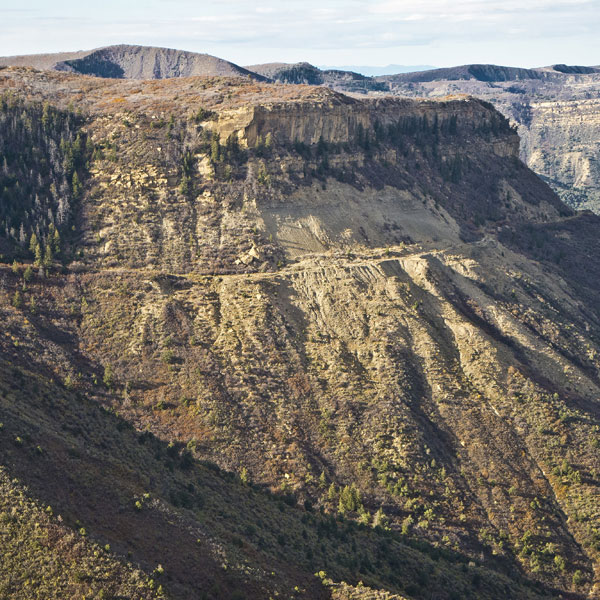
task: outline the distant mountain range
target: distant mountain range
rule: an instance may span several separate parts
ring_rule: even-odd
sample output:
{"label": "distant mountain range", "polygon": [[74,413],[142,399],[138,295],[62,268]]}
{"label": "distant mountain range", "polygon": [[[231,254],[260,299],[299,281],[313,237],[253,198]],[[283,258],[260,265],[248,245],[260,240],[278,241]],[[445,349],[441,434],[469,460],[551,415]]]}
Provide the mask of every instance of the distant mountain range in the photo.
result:
{"label": "distant mountain range", "polygon": [[410,82],[426,82],[444,80],[473,80],[491,82],[532,79],[542,80],[570,75],[592,74],[600,71],[599,67],[556,65],[541,68],[529,69],[483,64],[472,64],[446,68],[436,68],[424,65],[414,66],[390,65],[383,67],[355,66],[341,67],[317,67],[307,62],[291,63],[273,62],[242,67],[220,58],[206,54],[166,48],[131,45],[114,45],[91,50],[74,52],[0,57],[0,66],[29,66],[43,70],[64,71],[107,78],[142,79],[158,79],[195,76],[250,76],[258,80],[269,80],[286,83],[334,86],[340,86],[346,91],[354,91],[348,88],[358,87],[364,91],[383,91],[387,83]]}
{"label": "distant mountain range", "polygon": [[565,75],[581,75],[592,74],[600,71],[599,67],[570,66],[562,64],[539,68],[531,69],[484,64],[470,64],[454,67],[435,69],[409,73],[405,73],[379,78],[387,81],[422,82],[446,80],[474,80],[486,82],[495,82],[525,80],[530,79],[539,80],[563,77]]}
{"label": "distant mountain range", "polygon": [[319,68],[323,70],[339,70],[356,72],[366,76],[378,76],[402,73],[414,72],[435,69],[435,66],[427,65],[406,65],[390,64],[386,66],[349,65],[341,66],[331,66],[319,65]]}
{"label": "distant mountain range", "polygon": [[306,62],[296,63],[297,64],[281,63],[271,63],[247,66],[248,70],[275,82],[293,84],[323,85],[334,89],[338,89],[348,92],[355,92],[362,93],[387,90],[386,84],[356,72],[339,70],[322,70]]}

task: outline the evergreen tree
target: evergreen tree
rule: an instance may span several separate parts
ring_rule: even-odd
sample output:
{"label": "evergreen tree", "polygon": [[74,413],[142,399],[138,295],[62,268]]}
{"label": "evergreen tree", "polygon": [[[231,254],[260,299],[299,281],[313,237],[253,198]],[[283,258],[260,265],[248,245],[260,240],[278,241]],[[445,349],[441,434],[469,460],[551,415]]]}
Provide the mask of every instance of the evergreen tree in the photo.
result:
{"label": "evergreen tree", "polygon": [[43,256],[41,244],[37,243],[34,250],[35,259],[34,264],[37,266],[42,266],[43,262]]}
{"label": "evergreen tree", "polygon": [[56,228],[52,237],[52,249],[55,255],[59,255],[61,251],[61,240],[59,232]]}
{"label": "evergreen tree", "polygon": [[76,199],[80,197],[82,191],[82,187],[77,173],[76,170],[73,174],[72,179],[72,193],[74,198]]}
{"label": "evergreen tree", "polygon": [[211,161],[215,164],[221,161],[221,150],[220,146],[219,135],[218,134],[212,137],[211,144]]}
{"label": "evergreen tree", "polygon": [[53,261],[53,254],[51,244],[49,241],[46,245],[45,250],[43,261],[43,266],[47,268],[51,266]]}
{"label": "evergreen tree", "polygon": [[23,300],[22,297],[21,293],[17,290],[14,295],[13,298],[12,303],[14,307],[18,309],[22,307]]}
{"label": "evergreen tree", "polygon": [[320,476],[319,479],[319,484],[318,484],[321,489],[324,489],[326,486],[327,481],[326,478],[324,471],[322,471]]}
{"label": "evergreen tree", "polygon": [[29,249],[31,253],[35,256],[36,252],[36,248],[38,247],[38,240],[36,235],[34,231],[31,236],[29,245]]}
{"label": "evergreen tree", "polygon": [[331,483],[330,487],[329,487],[327,496],[329,501],[332,502],[336,499],[337,495],[337,489],[334,483]]}
{"label": "evergreen tree", "polygon": [[374,516],[372,525],[375,529],[375,527],[380,527],[384,529],[388,527],[388,520],[382,508],[380,507]]}

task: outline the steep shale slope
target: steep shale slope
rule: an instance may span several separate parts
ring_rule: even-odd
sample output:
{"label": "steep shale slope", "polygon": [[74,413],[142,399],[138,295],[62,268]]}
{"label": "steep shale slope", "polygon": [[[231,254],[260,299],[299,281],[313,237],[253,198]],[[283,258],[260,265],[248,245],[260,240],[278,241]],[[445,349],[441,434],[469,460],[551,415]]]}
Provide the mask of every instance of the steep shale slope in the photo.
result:
{"label": "steep shale slope", "polygon": [[466,65],[468,66],[375,78],[378,82],[388,84],[390,92],[403,96],[432,97],[466,93],[487,100],[518,125],[522,140],[521,157],[531,169],[544,177],[566,203],[577,209],[589,209],[600,213],[600,163],[598,159],[600,132],[600,105],[597,98],[600,87],[600,69],[591,67],[572,67],[561,65],[540,69],[529,70],[487,65]]}
{"label": "steep shale slope", "polygon": [[[5,265],[1,267],[0,404],[3,501],[0,530],[13,550],[1,559],[0,590],[9,597],[60,597],[64,588],[84,596],[202,598],[600,598],[599,221],[592,213],[576,214],[519,160],[518,135],[491,105],[475,99],[361,101],[321,88],[201,78],[141,82],[105,80],[11,68],[0,70],[2,131],[40,146],[34,159],[6,144],[0,191],[12,201],[0,224]],[[61,187],[69,209],[59,223],[55,193]],[[23,177],[32,161],[47,166],[39,178]],[[17,200],[37,193],[40,207]]]}

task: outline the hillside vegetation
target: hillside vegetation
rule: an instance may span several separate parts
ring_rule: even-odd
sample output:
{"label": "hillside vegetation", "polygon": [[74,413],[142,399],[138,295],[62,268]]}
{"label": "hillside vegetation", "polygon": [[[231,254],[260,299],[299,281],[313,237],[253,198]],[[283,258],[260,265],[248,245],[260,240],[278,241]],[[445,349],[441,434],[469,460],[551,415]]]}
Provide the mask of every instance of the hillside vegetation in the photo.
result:
{"label": "hillside vegetation", "polygon": [[[80,191],[70,206],[68,231],[60,228],[56,212],[36,212],[23,202],[13,202],[0,265],[0,436],[3,498],[0,531],[12,550],[1,557],[0,588],[13,597],[72,597],[263,598],[597,598],[600,572],[600,453],[599,376],[600,311],[596,268],[598,216],[574,213],[519,160],[518,134],[489,103],[467,98],[432,101],[354,99],[325,89],[206,78],[140,82],[105,80],[11,68],[0,71],[2,123],[21,133],[26,149],[17,160],[5,149],[8,178],[18,178],[48,161],[49,171],[23,180],[41,196],[56,182],[67,181],[64,197],[75,198],[64,164],[53,156],[52,139],[67,157],[75,143]],[[61,251],[43,261],[14,234],[21,224],[45,245],[52,227],[61,232]],[[49,110],[55,117],[47,136],[38,133]]]}

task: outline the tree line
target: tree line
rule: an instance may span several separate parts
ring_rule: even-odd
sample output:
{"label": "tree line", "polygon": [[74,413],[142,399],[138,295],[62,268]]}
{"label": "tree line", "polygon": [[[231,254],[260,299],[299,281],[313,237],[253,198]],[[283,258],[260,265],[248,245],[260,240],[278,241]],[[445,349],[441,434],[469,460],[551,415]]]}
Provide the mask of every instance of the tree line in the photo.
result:
{"label": "tree line", "polygon": [[0,242],[5,258],[31,258],[40,262],[49,260],[61,252],[61,242],[72,225],[75,206],[82,193],[82,183],[91,149],[81,128],[82,120],[71,110],[60,110],[46,103],[30,103],[8,92],[0,96]]}

